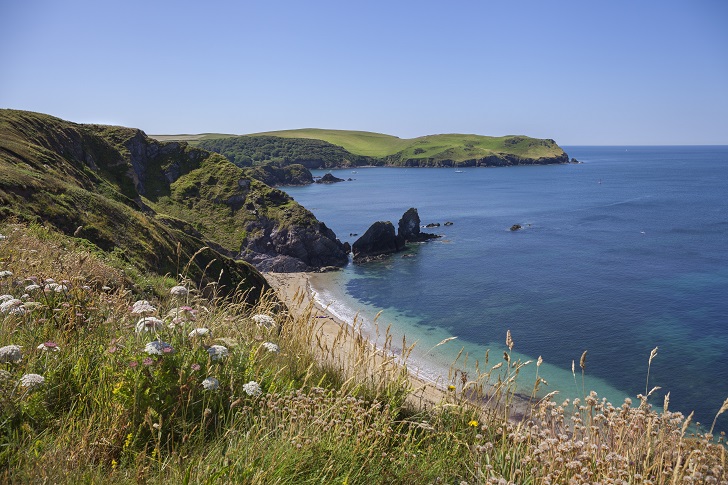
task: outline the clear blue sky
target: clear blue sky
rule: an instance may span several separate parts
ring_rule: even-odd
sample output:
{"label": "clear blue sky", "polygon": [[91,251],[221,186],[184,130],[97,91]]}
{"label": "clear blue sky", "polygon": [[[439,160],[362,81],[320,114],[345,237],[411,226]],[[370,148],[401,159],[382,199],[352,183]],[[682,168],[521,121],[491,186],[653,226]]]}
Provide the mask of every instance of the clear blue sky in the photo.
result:
{"label": "clear blue sky", "polygon": [[239,134],[272,130],[311,127],[376,131],[407,138],[433,133],[520,134],[553,139],[563,145],[616,144],[728,144],[728,0],[616,0],[596,2],[586,0],[412,1],[168,1],[0,0],[0,107],[45,112],[74,122],[100,122],[141,128],[149,134],[218,132]]}

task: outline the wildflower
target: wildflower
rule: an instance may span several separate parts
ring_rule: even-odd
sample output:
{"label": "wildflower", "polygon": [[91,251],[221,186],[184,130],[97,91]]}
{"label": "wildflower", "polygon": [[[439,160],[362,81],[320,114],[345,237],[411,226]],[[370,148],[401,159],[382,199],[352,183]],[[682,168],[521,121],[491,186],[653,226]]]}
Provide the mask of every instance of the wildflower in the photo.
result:
{"label": "wildflower", "polygon": [[0,363],[18,363],[22,360],[21,347],[17,345],[9,345],[0,348]]}
{"label": "wildflower", "polygon": [[250,381],[243,385],[243,390],[247,395],[252,396],[258,396],[262,394],[262,390],[260,385],[254,381]]}
{"label": "wildflower", "polygon": [[111,289],[111,287],[104,285],[101,289],[106,292],[106,291],[110,291]]}
{"label": "wildflower", "polygon": [[156,307],[152,306],[148,301],[144,300],[139,300],[134,303],[131,310],[131,314],[138,314],[142,315],[154,313],[157,311]]}
{"label": "wildflower", "polygon": [[229,354],[227,347],[220,345],[213,345],[209,347],[208,346],[207,351],[212,361],[220,360],[228,356]]}
{"label": "wildflower", "polygon": [[12,272],[7,270],[2,270],[4,271],[0,271],[0,278],[4,278],[8,277],[13,276],[13,274]]}
{"label": "wildflower", "polygon": [[202,337],[207,336],[211,336],[212,334],[210,329],[206,328],[196,328],[189,333],[189,338],[193,338],[198,336]]}
{"label": "wildflower", "polygon": [[150,357],[148,357],[144,359],[142,363],[145,366],[149,366],[153,365],[154,362],[152,358]]}
{"label": "wildflower", "polygon": [[475,427],[477,427],[479,424],[477,420],[472,420],[468,422],[468,426]]}
{"label": "wildflower", "polygon": [[128,365],[129,365],[130,368],[136,368],[138,366],[138,362],[136,361],[130,361]]}
{"label": "wildflower", "polygon": [[196,310],[195,310],[188,306],[181,306],[170,309],[166,316],[168,318],[172,318],[176,320],[188,321],[192,321],[196,320]]}
{"label": "wildflower", "polygon": [[2,234],[0,234],[0,240],[8,239],[6,238],[8,237]]}
{"label": "wildflower", "polygon": [[136,333],[139,333],[151,331],[156,331],[162,328],[164,323],[161,319],[154,317],[146,317],[139,320],[136,324]]}
{"label": "wildflower", "polygon": [[219,388],[219,382],[216,378],[212,377],[207,377],[207,378],[203,380],[202,385],[205,390],[215,390]]}
{"label": "wildflower", "polygon": [[183,286],[179,285],[175,286],[170,289],[170,294],[173,296],[178,297],[182,297],[186,296],[189,292],[187,288]]}
{"label": "wildflower", "polygon": [[50,341],[42,343],[36,348],[39,350],[53,352],[58,352],[60,349],[58,345],[54,342]]}
{"label": "wildflower", "polygon": [[21,377],[20,381],[20,385],[24,387],[28,388],[28,390],[32,390],[44,384],[45,378],[38,374],[34,374],[25,374]]}
{"label": "wildflower", "polygon": [[54,288],[54,291],[57,293],[67,292],[69,291],[69,287],[67,285],[63,284],[56,284]]}
{"label": "wildflower", "polygon": [[262,327],[271,328],[275,326],[276,324],[275,320],[271,317],[267,315],[261,314],[255,314],[251,318],[257,325]]}
{"label": "wildflower", "polygon": [[264,342],[262,345],[266,350],[270,352],[275,353],[279,352],[279,347],[277,344],[270,342]]}
{"label": "wildflower", "polygon": [[14,299],[13,295],[7,294],[3,294],[5,295],[0,295],[0,303],[3,303],[10,300]]}
{"label": "wildflower", "polygon": [[3,369],[0,369],[0,383],[4,381],[8,381],[12,379],[12,374],[9,372]]}
{"label": "wildflower", "polygon": [[0,313],[7,313],[11,314],[20,313],[20,314],[24,313],[23,303],[21,299],[12,298],[0,304]]}
{"label": "wildflower", "polygon": [[191,365],[191,369],[194,371],[196,371],[200,370],[201,366],[199,365],[201,364],[195,363]]}
{"label": "wildflower", "polygon": [[172,346],[168,343],[159,340],[155,340],[146,344],[144,351],[150,355],[161,355],[164,353],[168,353],[173,352]]}
{"label": "wildflower", "polygon": [[456,387],[453,385],[448,385],[448,391],[455,391]]}

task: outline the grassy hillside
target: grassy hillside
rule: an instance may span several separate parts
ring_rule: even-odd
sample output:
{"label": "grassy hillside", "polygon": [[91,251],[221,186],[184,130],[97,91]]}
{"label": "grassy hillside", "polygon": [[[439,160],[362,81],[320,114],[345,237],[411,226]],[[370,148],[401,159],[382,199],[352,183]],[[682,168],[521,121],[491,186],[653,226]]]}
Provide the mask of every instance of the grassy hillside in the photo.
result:
{"label": "grassy hillside", "polygon": [[298,138],[322,140],[335,145],[340,146],[353,154],[374,157],[384,157],[397,153],[410,145],[411,140],[402,139],[390,135],[368,132],[340,130],[310,129],[297,129],[251,134],[251,136],[267,135],[288,138]]}
{"label": "grassy hillside", "polygon": [[286,251],[285,241],[277,246],[268,243],[270,233],[297,232],[317,241],[323,227],[311,213],[280,191],[248,177],[222,156],[191,147],[185,143],[162,143],[149,139],[139,130],[120,127],[70,123],[48,115],[12,110],[0,110],[0,218],[44,224],[88,242],[102,251],[114,254],[120,262],[141,271],[174,277],[180,271],[180,262],[197,253],[190,270],[190,275],[200,280],[204,272],[228,292],[240,285],[249,289],[252,299],[268,287],[260,274],[248,264],[230,259],[251,245],[262,246],[269,252]]}
{"label": "grassy hillside", "polygon": [[[208,147],[229,144],[231,139],[243,139],[249,137],[270,137],[319,140],[341,147],[349,153],[354,165],[373,164],[383,164],[395,166],[495,166],[529,164],[565,163],[570,159],[552,139],[539,139],[523,136],[509,136],[495,137],[467,134],[449,134],[431,135],[410,139],[404,139],[384,134],[356,131],[313,129],[299,129],[259,133],[234,137],[223,135],[200,135],[196,142],[204,142]],[[241,159],[249,159],[253,152],[238,153]],[[283,151],[280,156],[284,159],[287,152]],[[361,160],[356,160],[356,156],[367,157]],[[224,153],[223,149],[215,150]],[[322,167],[328,166],[322,163]]]}
{"label": "grassy hillside", "polygon": [[[713,434],[710,425],[689,431],[690,418],[668,410],[654,410],[647,395],[614,406],[590,392],[575,400],[554,398],[554,393],[532,401],[523,419],[516,419],[510,406],[520,368],[539,363],[515,361],[510,351],[514,344],[509,332],[503,357],[482,363],[481,374],[467,376],[454,369],[439,400],[423,408],[401,362],[407,360],[407,347],[394,355],[391,337],[384,333],[377,350],[353,330],[342,326],[337,335],[322,335],[320,315],[309,306],[296,312],[278,311],[264,299],[255,307],[242,304],[244,292],[226,300],[203,294],[183,270],[179,280],[170,280],[160,296],[143,303],[117,286],[124,274],[80,241],[39,226],[0,223],[0,483],[160,483],[226,483],[257,484],[346,483],[350,484],[503,483],[544,485],[559,483],[723,483],[727,481],[725,435]],[[488,405],[478,408],[471,399]]]}

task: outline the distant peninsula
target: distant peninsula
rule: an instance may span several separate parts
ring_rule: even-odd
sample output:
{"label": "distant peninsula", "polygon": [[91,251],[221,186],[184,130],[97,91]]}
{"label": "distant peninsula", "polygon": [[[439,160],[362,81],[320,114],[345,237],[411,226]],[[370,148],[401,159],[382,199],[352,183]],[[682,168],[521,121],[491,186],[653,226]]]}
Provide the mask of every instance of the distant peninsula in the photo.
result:
{"label": "distant peninsula", "polygon": [[557,164],[569,163],[569,157],[554,140],[515,135],[497,137],[467,134],[443,134],[404,139],[385,134],[357,131],[314,129],[300,129],[241,135],[208,134],[194,135],[152,135],[160,141],[184,141],[204,149],[222,154],[241,168],[271,164],[281,167],[300,164],[307,169],[323,169],[370,166],[417,167],[479,167]]}

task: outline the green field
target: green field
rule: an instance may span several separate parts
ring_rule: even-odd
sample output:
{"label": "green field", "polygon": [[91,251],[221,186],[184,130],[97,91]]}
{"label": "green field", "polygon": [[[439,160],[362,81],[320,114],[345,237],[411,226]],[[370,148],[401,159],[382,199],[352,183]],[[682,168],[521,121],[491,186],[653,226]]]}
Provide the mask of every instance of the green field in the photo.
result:
{"label": "green field", "polygon": [[[309,129],[286,130],[257,133],[244,136],[273,136],[285,138],[313,139],[322,140],[342,147],[352,154],[380,158],[395,157],[397,161],[412,160],[449,160],[456,163],[471,160],[477,160],[496,155],[510,155],[526,159],[539,159],[560,157],[564,155],[563,150],[551,139],[538,139],[525,136],[515,135],[496,137],[468,134],[448,134],[430,135],[409,139],[403,139],[390,135],[360,131]],[[166,135],[153,137],[165,141],[188,141],[193,144],[203,140],[226,138],[235,135],[209,134],[197,135]]]}

